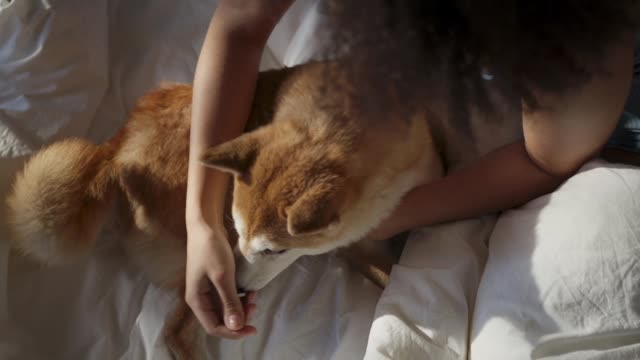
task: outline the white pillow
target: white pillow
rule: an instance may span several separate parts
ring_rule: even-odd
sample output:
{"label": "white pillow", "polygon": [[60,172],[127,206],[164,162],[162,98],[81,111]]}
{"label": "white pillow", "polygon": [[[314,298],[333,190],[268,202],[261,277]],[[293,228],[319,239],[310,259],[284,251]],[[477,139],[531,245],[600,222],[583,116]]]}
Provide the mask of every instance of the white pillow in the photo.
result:
{"label": "white pillow", "polygon": [[640,358],[640,232],[640,169],[597,161],[590,163],[553,193],[535,200],[520,208],[506,212],[499,220],[490,239],[489,257],[477,296],[471,339],[471,359],[511,360],[526,359],[586,359],[590,358],[619,359]]}

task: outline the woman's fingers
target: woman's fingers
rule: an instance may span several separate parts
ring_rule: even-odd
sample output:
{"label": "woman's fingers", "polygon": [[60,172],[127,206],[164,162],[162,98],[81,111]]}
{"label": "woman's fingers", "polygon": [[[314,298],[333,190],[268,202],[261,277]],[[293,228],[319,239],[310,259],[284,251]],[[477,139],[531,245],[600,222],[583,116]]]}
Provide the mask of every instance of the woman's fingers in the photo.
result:
{"label": "woman's fingers", "polygon": [[245,324],[245,316],[242,304],[238,295],[235,280],[235,274],[232,272],[229,273],[217,274],[212,274],[211,279],[218,293],[221,303],[222,308],[221,310],[225,324],[230,330],[237,331],[243,328]]}
{"label": "woman's fingers", "polygon": [[185,300],[202,326],[209,335],[214,335],[221,322],[219,314],[215,310],[216,308],[213,301],[215,295],[212,291],[212,287],[208,284],[208,280],[203,274],[200,279],[187,278],[185,293]]}

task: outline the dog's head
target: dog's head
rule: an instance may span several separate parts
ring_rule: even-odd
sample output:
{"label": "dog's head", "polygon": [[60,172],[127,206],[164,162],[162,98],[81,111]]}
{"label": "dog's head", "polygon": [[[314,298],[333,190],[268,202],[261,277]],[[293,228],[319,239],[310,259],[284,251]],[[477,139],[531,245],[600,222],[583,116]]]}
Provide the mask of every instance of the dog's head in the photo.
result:
{"label": "dog's head", "polygon": [[418,115],[405,122],[373,121],[350,96],[345,98],[342,85],[332,88],[339,77],[333,76],[327,82],[323,64],[315,64],[297,72],[280,88],[274,112],[268,115],[273,122],[207,150],[200,159],[205,165],[234,175],[232,214],[239,238],[236,248],[237,284],[246,290],[258,290],[301,256],[322,254],[358,241],[389,214],[407,191],[423,181],[427,163],[439,164],[436,151],[429,146],[429,125]]}
{"label": "dog's head", "polygon": [[327,142],[320,128],[310,132],[289,124],[278,126],[271,124],[208,150],[202,158],[203,164],[235,175],[232,213],[239,239],[236,250],[237,258],[237,281],[239,286],[248,290],[256,290],[261,288],[300,256],[325,253],[355,239],[349,238],[343,219],[345,209],[356,194],[354,185],[348,174],[346,146],[338,137]]}

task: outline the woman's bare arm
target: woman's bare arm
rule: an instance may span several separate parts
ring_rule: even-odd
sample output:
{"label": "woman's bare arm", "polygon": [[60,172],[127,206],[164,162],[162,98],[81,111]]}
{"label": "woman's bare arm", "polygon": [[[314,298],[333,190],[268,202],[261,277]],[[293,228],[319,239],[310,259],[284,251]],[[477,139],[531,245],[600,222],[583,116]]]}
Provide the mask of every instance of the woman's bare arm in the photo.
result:
{"label": "woman's bare arm", "polygon": [[250,312],[251,308],[243,308],[236,293],[235,280],[235,264],[223,222],[225,200],[229,182],[228,175],[201,166],[198,159],[207,148],[233,138],[241,134],[247,122],[255,88],[261,55],[270,33],[294,0],[222,0],[216,10],[209,27],[197,65],[194,83],[186,210],[186,216],[188,239],[185,299],[208,334],[238,339],[256,330],[245,326],[245,312]]}
{"label": "woman's bare arm", "polygon": [[226,192],[227,175],[199,165],[198,158],[207,148],[231,139],[241,134],[247,122],[255,88],[261,55],[269,35],[282,15],[293,1],[289,0],[266,1],[262,0],[223,0],[215,13],[208,30],[195,73],[190,146],[190,156],[188,198],[194,206],[187,207],[187,221],[220,220],[223,200],[217,192]]}
{"label": "woman's bare arm", "polygon": [[571,91],[562,98],[540,98],[544,105],[549,105],[552,110],[523,114],[524,141],[505,146],[488,154],[466,167],[437,181],[418,187],[406,195],[394,214],[369,236],[373,238],[382,239],[412,228],[478,216],[514,207],[552,191],[598,153],[613,131],[622,112],[631,84],[634,39],[630,37],[610,49],[605,67],[609,75],[596,75],[582,88]]}

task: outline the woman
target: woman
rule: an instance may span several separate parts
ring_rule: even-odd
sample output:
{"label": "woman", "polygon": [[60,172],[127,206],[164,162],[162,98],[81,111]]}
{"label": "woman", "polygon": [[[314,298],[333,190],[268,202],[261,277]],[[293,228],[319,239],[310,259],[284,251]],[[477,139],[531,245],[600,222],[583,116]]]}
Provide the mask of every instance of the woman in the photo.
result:
{"label": "woman", "polygon": [[[577,5],[570,1],[440,1],[406,1],[393,3],[355,2],[333,7],[332,22],[339,31],[334,43],[351,42],[354,52],[374,71],[390,66],[394,69],[414,69],[420,64],[426,77],[417,76],[409,72],[397,74],[396,83],[408,105],[425,97],[431,91],[448,93],[452,103],[483,106],[487,99],[479,83],[492,80],[505,96],[516,96],[521,100],[524,139],[488,154],[469,166],[440,180],[414,189],[387,221],[371,234],[371,238],[380,239],[420,226],[477,216],[514,207],[553,190],[601,151],[618,125],[632,81],[634,44],[633,1],[624,1],[608,4],[598,1],[585,1]],[[271,32],[293,0],[222,0],[211,22],[195,74],[186,218],[188,234],[186,300],[207,332],[212,335],[236,339],[255,333],[255,328],[244,325],[256,307],[250,303],[242,304],[236,294],[234,261],[223,222],[228,176],[203,168],[194,159],[207,148],[241,134],[248,116],[262,51]],[[450,76],[442,83],[427,81],[429,74],[442,71],[444,63]],[[628,120],[613,140],[628,137],[636,126]],[[624,150],[637,150],[637,143],[627,141]],[[394,41],[384,41],[383,36],[393,36]],[[381,49],[369,44],[386,44]]]}

